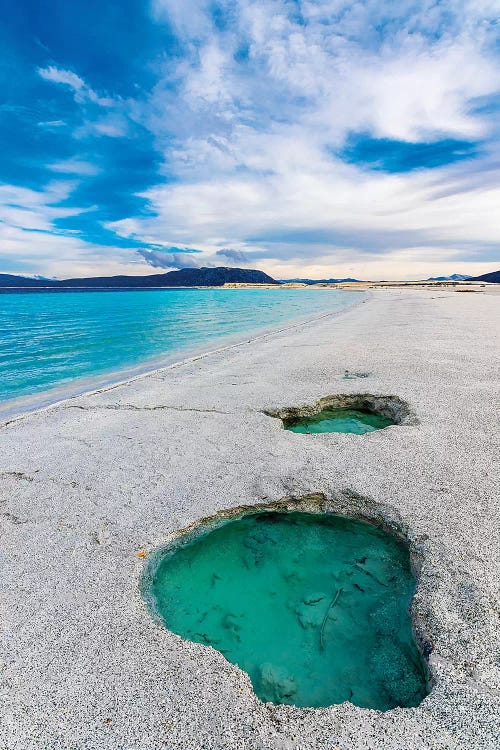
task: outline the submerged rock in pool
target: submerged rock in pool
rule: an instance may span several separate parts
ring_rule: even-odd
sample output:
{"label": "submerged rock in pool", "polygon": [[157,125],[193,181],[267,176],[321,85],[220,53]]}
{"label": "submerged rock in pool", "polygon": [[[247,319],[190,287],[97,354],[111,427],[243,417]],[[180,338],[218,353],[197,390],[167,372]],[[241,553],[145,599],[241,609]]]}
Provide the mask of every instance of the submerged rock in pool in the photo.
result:
{"label": "submerged rock in pool", "polygon": [[262,665],[258,671],[258,676],[257,681],[259,693],[267,696],[268,701],[274,703],[293,703],[297,689],[294,677],[288,674],[285,668],[266,663]]}
{"label": "submerged rock in pool", "polygon": [[257,696],[265,701],[303,706],[324,706],[348,700],[359,706],[386,710],[396,706],[417,706],[427,693],[426,669],[413,638],[409,609],[415,586],[407,547],[390,535],[366,523],[328,514],[259,511],[209,527],[205,533],[187,534],[177,542],[153,556],[145,575],[143,592],[155,612],[169,629],[188,639],[213,646],[250,675]]}

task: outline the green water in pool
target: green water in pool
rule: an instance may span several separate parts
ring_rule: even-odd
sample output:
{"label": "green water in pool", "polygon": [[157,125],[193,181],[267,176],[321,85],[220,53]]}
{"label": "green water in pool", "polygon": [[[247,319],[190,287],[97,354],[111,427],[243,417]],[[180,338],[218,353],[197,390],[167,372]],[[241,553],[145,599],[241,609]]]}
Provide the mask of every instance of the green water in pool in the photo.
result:
{"label": "green water in pool", "polygon": [[349,701],[361,707],[385,710],[398,706],[417,706],[427,693],[426,669],[413,637],[409,609],[415,586],[407,548],[393,537],[369,524],[333,515],[296,512],[258,512],[221,523],[198,536],[188,535],[153,559],[143,593],[158,616],[170,630],[187,639],[214,647],[249,674],[257,697],[262,701],[316,707]]}
{"label": "green water in pool", "polygon": [[389,418],[382,415],[349,408],[336,408],[332,409],[325,409],[314,415],[297,418],[291,418],[283,420],[285,429],[302,434],[335,433],[348,433],[360,435],[384,428],[395,423]]}

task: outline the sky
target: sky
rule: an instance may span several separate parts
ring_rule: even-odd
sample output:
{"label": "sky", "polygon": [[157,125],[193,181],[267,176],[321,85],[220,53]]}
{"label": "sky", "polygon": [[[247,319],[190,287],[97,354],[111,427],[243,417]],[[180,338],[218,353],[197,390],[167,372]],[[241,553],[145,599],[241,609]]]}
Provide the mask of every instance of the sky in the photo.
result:
{"label": "sky", "polygon": [[479,274],[500,268],[500,8],[498,0],[125,0],[3,0],[0,27],[0,272],[63,278],[73,276],[158,273],[182,267],[233,266],[259,268],[278,278],[423,278],[454,273]]}

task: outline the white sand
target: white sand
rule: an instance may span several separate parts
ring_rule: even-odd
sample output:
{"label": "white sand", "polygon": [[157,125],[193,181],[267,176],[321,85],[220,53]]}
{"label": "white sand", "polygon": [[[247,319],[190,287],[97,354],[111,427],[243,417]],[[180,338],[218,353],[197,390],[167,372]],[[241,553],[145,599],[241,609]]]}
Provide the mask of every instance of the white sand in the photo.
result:
{"label": "white sand", "polygon": [[[248,750],[389,748],[393,750],[496,748],[499,728],[498,609],[499,548],[498,333],[500,295],[462,294],[442,289],[429,291],[387,290],[372,292],[368,301],[344,313],[255,341],[21,418],[0,429],[2,647],[0,742],[1,750],[167,750],[207,748]],[[384,519],[403,531],[424,560],[414,610],[419,635],[431,645],[432,691],[419,708],[379,713],[344,704],[323,710],[264,705],[254,696],[249,679],[218,652],[180,639],[152,621],[137,588],[144,560],[136,555],[165,541],[170,533],[218,510],[323,492],[329,508]],[[420,423],[393,427],[364,436],[338,435],[302,436],[287,431],[260,410],[313,402],[324,395],[359,392],[396,395],[407,401]],[[371,372],[365,379],[343,380],[344,370]]]}

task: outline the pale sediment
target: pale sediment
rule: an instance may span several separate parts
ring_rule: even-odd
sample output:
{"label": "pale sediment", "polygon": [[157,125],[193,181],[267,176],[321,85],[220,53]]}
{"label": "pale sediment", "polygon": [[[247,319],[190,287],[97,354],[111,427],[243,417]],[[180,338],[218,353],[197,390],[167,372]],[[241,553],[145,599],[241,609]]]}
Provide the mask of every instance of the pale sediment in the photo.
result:
{"label": "pale sediment", "polygon": [[[5,425],[0,431],[0,468],[2,543],[2,625],[1,690],[0,747],[9,750],[58,748],[111,750],[224,748],[253,750],[386,748],[393,750],[448,748],[486,749],[497,747],[500,680],[498,665],[498,422],[498,339],[494,338],[500,298],[494,295],[457,295],[450,291],[383,290],[354,309],[132,381],[94,395],[80,397]],[[254,695],[248,677],[216,651],[178,638],[152,619],[140,596],[139,583],[145,559],[136,553],[149,552],[187,526],[224,510],[312,495],[328,509],[381,523],[409,540],[420,577],[413,613],[417,636],[429,660],[433,690],[419,707],[379,713],[344,704],[320,710],[264,705]],[[282,430],[280,421],[263,413],[317,402],[324,396],[359,393],[398,396],[411,412],[411,420],[364,436],[334,434],[303,436]],[[345,371],[368,376],[346,378]]]}

